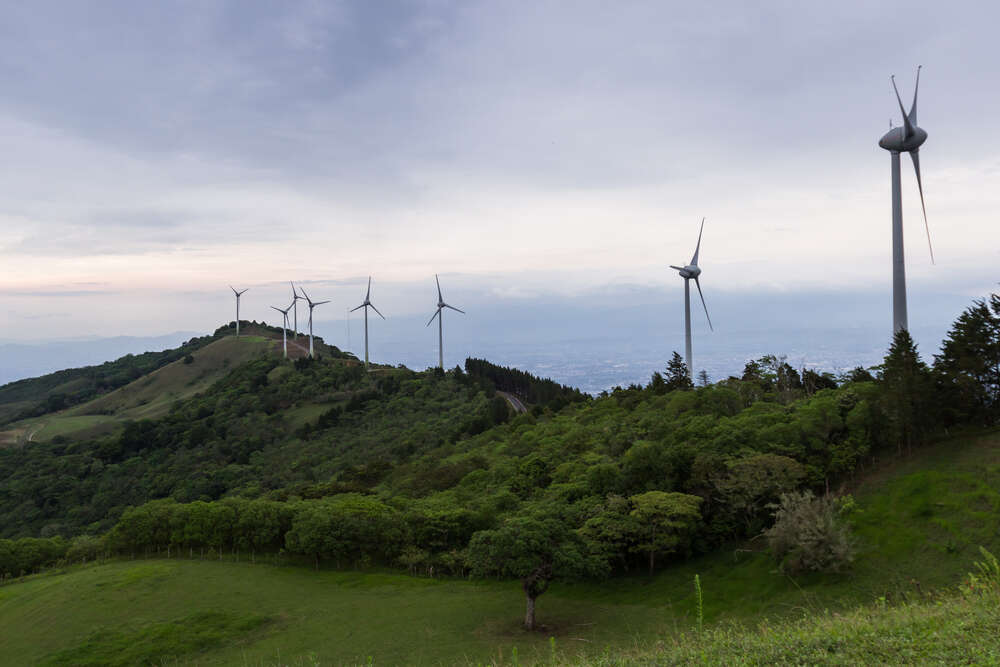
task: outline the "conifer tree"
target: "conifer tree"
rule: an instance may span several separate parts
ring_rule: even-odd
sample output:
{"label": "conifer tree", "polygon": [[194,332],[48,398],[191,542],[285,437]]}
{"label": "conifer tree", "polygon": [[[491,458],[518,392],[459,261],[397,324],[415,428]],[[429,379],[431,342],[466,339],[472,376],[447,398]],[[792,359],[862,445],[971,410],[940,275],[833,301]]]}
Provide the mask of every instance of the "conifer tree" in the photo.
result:
{"label": "conifer tree", "polygon": [[914,443],[919,441],[932,422],[932,409],[933,385],[930,370],[920,358],[916,345],[906,329],[900,329],[896,333],[883,365],[881,378],[882,390],[882,405],[889,424],[891,437],[896,442],[898,452],[902,453],[903,444],[910,452]]}

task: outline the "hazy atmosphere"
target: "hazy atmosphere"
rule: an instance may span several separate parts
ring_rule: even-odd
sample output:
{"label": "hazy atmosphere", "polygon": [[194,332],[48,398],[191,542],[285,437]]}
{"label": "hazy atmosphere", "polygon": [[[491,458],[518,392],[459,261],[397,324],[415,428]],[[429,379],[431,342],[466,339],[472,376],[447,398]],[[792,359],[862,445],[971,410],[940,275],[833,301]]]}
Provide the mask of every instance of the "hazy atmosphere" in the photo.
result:
{"label": "hazy atmosphere", "polygon": [[[345,312],[362,301],[366,275],[374,274],[373,302],[391,319],[372,327],[373,358],[422,368],[436,362],[436,336],[424,324],[434,308],[433,273],[441,273],[446,299],[469,313],[445,318],[446,365],[472,354],[542,370],[591,390],[643,378],[683,343],[682,282],[668,266],[689,261],[703,215],[702,284],[716,330],[709,336],[702,312],[695,313],[697,366],[716,376],[738,371],[744,358],[767,351],[832,368],[878,361],[890,335],[889,158],[875,142],[899,114],[888,78],[894,72],[907,105],[917,64],[922,64],[921,123],[931,134],[922,152],[923,181],[937,264],[931,264],[909,163],[902,166],[911,327],[925,354],[934,351],[950,320],[1000,279],[998,134],[989,116],[999,101],[994,32],[1000,13],[993,5],[770,3],[766,9],[663,3],[456,3],[429,1],[389,3],[8,3],[0,30],[0,137],[5,149],[0,179],[0,297],[5,305],[0,337],[5,343],[211,331],[234,316],[229,284],[247,288],[241,316],[281,324],[270,305],[286,306],[295,279],[316,299],[334,299],[316,311],[316,331],[338,346],[359,350],[360,312],[348,326]],[[795,358],[819,344],[830,348],[829,359]],[[511,345],[539,334],[530,354]],[[832,330],[864,331],[857,342]],[[770,330],[766,346],[751,334]],[[12,370],[8,346],[0,363]]]}

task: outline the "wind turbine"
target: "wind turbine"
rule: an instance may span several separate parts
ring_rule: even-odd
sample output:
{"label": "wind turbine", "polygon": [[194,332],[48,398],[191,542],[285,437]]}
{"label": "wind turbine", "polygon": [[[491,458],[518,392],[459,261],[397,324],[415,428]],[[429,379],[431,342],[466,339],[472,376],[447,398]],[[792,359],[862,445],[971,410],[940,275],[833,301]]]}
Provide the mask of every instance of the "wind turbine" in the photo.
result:
{"label": "wind turbine", "polygon": [[353,312],[364,307],[365,342],[365,368],[368,369],[369,363],[368,329],[368,307],[372,308],[384,321],[384,317],[370,301],[371,275],[368,282],[368,286],[365,299],[363,303],[349,312]]}
{"label": "wind turbine", "polygon": [[685,297],[685,361],[689,375],[694,381],[694,371],[692,363],[692,346],[689,281],[694,278],[701,299],[710,328],[714,332],[700,286],[699,277],[701,270],[698,266],[698,259],[703,228],[705,219],[703,218],[695,251],[690,263],[683,267],[673,265],[669,267],[678,271],[680,276],[684,279]]}
{"label": "wind turbine", "polygon": [[443,301],[438,275],[434,274],[437,285],[438,293],[438,302],[436,311],[429,320],[426,326],[430,325],[436,317],[439,323],[439,366],[443,371],[443,327],[442,323],[443,319],[442,312],[443,308],[449,308],[463,314],[463,311],[448,304]]}
{"label": "wind turbine", "polygon": [[890,77],[900,110],[903,116],[903,125],[889,130],[879,141],[879,146],[891,153],[892,238],[893,290],[893,332],[908,328],[902,212],[900,165],[900,152],[909,152],[914,167],[921,201],[932,264],[934,260],[923,196],[919,157],[919,148],[926,141],[927,133],[917,125],[917,98],[921,65],[918,67],[913,101],[909,114],[905,111],[894,80],[894,76]]}
{"label": "wind turbine", "polygon": [[294,339],[297,339],[298,332],[297,329],[297,301],[304,298],[298,294],[295,287],[294,288],[294,283],[290,282],[292,289],[293,295],[294,317]]}
{"label": "wind turbine", "polygon": [[277,307],[271,306],[271,308],[283,314],[283,349],[284,357],[287,358],[287,336],[288,314],[294,304],[294,302],[285,309],[281,309]]}
{"label": "wind turbine", "polygon": [[240,299],[241,295],[246,292],[248,288],[243,289],[242,291],[238,291],[230,285],[231,290],[232,290],[236,297],[236,338],[239,334],[240,316],[239,318]]}
{"label": "wind turbine", "polygon": [[315,307],[329,302],[329,300],[317,302],[312,302],[303,288],[298,289],[302,292],[303,297],[307,302],[309,309],[309,357],[311,358],[314,356],[313,351],[313,310]]}

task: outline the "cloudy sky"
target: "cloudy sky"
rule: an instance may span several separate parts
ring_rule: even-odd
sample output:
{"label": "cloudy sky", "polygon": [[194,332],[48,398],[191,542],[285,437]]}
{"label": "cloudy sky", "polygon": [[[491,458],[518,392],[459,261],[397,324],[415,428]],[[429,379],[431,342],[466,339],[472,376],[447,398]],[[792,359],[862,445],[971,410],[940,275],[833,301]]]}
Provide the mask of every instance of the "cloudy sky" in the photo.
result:
{"label": "cloudy sky", "polygon": [[443,0],[324,2],[123,2],[4,2],[0,27],[0,309],[0,340],[210,330],[231,317],[227,283],[250,288],[243,315],[260,320],[285,299],[286,280],[301,280],[315,297],[338,299],[318,321],[341,321],[371,272],[386,310],[399,315],[431,314],[435,271],[474,308],[629,291],[680,290],[680,280],[664,267],[689,260],[702,216],[706,216],[703,286],[749,299],[835,291],[878,293],[888,328],[890,276],[889,155],[875,143],[899,113],[887,76],[894,72],[908,106],[917,64],[923,64],[919,123],[930,133],[921,160],[937,264],[931,266],[912,171],[903,163],[904,210],[910,290],[945,289],[963,303],[1000,281],[1000,125],[994,121],[1000,95],[996,34],[1000,11],[995,3],[617,2],[451,2]]}

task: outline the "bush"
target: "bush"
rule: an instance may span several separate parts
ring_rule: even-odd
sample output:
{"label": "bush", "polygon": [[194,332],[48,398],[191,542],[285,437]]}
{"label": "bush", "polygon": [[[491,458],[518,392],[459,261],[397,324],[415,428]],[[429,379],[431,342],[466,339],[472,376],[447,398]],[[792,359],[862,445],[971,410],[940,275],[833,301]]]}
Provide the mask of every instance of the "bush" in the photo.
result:
{"label": "bush", "polygon": [[782,570],[790,573],[811,572],[840,572],[853,562],[856,550],[854,542],[843,516],[854,501],[849,495],[839,499],[831,496],[816,497],[811,491],[782,493],[779,502],[773,506],[774,525],[764,533],[772,553],[779,562]]}

